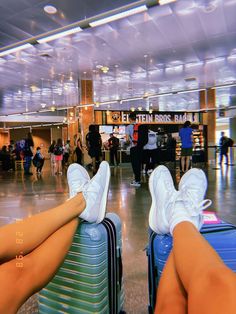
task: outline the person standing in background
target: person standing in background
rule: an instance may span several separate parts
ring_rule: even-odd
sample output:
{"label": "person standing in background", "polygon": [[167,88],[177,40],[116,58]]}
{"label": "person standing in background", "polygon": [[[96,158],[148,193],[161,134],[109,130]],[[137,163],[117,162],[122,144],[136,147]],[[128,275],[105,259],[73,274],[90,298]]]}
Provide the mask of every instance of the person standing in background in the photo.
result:
{"label": "person standing in background", "polygon": [[148,174],[150,174],[154,169],[157,162],[157,153],[158,155],[157,148],[157,133],[151,130],[148,130],[148,142],[143,148],[143,158],[144,166],[143,173]]}
{"label": "person standing in background", "polygon": [[102,145],[102,141],[101,136],[96,126],[97,125],[90,125],[89,127],[89,131],[86,136],[86,145],[88,152],[88,153],[92,160],[93,174],[96,174],[97,170],[102,159],[102,153],[101,149]]}
{"label": "person standing in background", "polygon": [[63,157],[63,163],[65,167],[68,167],[68,164],[71,151],[70,142],[70,140],[67,140],[66,144],[64,148]]}
{"label": "person standing in background", "polygon": [[119,166],[118,155],[119,143],[119,139],[117,137],[116,138],[112,132],[110,135],[110,138],[108,140],[108,145],[110,153],[110,165],[112,166],[116,165],[114,163],[114,158],[117,166]]}
{"label": "person standing in background", "polygon": [[60,174],[61,176],[62,172],[62,168],[63,152],[63,145],[62,140],[60,137],[57,141],[56,145],[55,145],[53,153],[54,153],[55,157],[55,174]]}
{"label": "person standing in background", "polygon": [[130,154],[131,163],[134,175],[134,180],[129,184],[132,186],[136,187],[140,187],[141,185],[141,170],[143,154],[143,147],[148,141],[148,129],[147,125],[141,125],[138,123],[136,123],[136,115],[133,111],[129,115],[130,124],[126,128],[126,141],[127,143],[131,143]]}
{"label": "person standing in background", "polygon": [[181,128],[179,134],[181,141],[182,144],[181,149],[181,168],[182,172],[185,172],[189,170],[190,164],[190,159],[192,155],[193,147],[193,131],[191,127],[191,123],[190,121],[186,121],[183,126],[183,128]]}
{"label": "person standing in background", "polygon": [[225,156],[225,164],[229,165],[228,164],[228,147],[229,149],[228,140],[229,140],[227,136],[226,137],[225,132],[221,132],[221,137],[219,142],[220,150],[220,159],[219,164],[221,165],[223,161],[223,156]]}
{"label": "person standing in background", "polygon": [[166,145],[167,149],[167,161],[175,162],[176,160],[176,139],[172,137],[172,135],[173,134],[169,133],[167,135],[167,141]]}
{"label": "person standing in background", "polygon": [[76,163],[80,164],[81,166],[82,164],[82,157],[83,153],[82,146],[80,139],[78,139],[77,142],[77,144],[73,154],[76,155]]}
{"label": "person standing in background", "polygon": [[33,163],[35,164],[36,168],[36,170],[37,174],[41,174],[44,163],[44,157],[41,152],[41,148],[39,147],[37,147],[35,157],[34,155]]}
{"label": "person standing in background", "polygon": [[32,136],[32,133],[29,132],[27,135],[27,138],[25,140],[23,152],[24,154],[24,174],[27,175],[33,175],[33,174],[30,170],[33,154],[34,144]]}

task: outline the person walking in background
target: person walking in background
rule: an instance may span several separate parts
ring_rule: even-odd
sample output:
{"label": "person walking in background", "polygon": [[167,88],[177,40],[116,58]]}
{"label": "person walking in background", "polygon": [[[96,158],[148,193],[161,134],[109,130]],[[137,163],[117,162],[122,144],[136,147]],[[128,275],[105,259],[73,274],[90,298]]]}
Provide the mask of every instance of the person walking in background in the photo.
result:
{"label": "person walking in background", "polygon": [[102,141],[101,136],[96,126],[94,125],[90,125],[89,127],[89,131],[86,136],[86,145],[88,152],[88,153],[92,160],[93,174],[96,174],[97,170],[102,159],[102,153],[101,149],[102,145]]}
{"label": "person walking in background", "polygon": [[181,141],[182,144],[181,149],[181,168],[182,172],[185,172],[189,170],[190,164],[190,159],[192,155],[193,147],[193,131],[191,127],[191,123],[190,121],[186,121],[183,126],[183,128],[181,128],[179,134]]}
{"label": "person walking in background", "polygon": [[229,165],[228,164],[228,157],[229,139],[225,134],[225,132],[221,132],[221,137],[219,142],[220,150],[220,159],[219,164],[221,165],[223,161],[223,156],[225,156],[225,164]]}
{"label": "person walking in background", "polygon": [[68,167],[68,164],[71,151],[70,140],[67,140],[66,144],[64,148],[63,157],[63,163],[65,167]]}
{"label": "person walking in background", "polygon": [[63,145],[62,140],[60,137],[57,141],[56,145],[55,145],[53,153],[55,156],[55,174],[60,174],[61,176],[62,172],[62,168],[63,152]]}
{"label": "person walking in background", "polygon": [[74,151],[74,155],[76,156],[76,160],[75,162],[81,165],[82,165],[82,157],[83,153],[81,141],[79,138],[77,141],[77,143],[76,147]]}
{"label": "person walking in background", "polygon": [[119,165],[118,156],[119,143],[119,139],[117,137],[116,138],[112,132],[110,135],[110,138],[108,140],[108,145],[110,153],[110,165],[112,166],[116,165],[114,163],[114,159],[115,161],[117,166]]}
{"label": "person walking in background", "polygon": [[33,175],[33,174],[30,170],[34,149],[34,144],[32,136],[32,133],[29,132],[26,139],[25,138],[23,151],[24,157],[24,174],[27,175]]}
{"label": "person walking in background", "polygon": [[36,168],[36,170],[37,174],[41,174],[44,163],[44,157],[41,152],[41,148],[37,146],[36,153],[33,159],[33,163]]}

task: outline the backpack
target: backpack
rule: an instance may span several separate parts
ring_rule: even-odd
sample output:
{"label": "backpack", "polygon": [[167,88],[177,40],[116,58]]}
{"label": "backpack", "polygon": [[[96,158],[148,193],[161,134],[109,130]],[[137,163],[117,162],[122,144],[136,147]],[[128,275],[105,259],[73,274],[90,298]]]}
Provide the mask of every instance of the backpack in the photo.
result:
{"label": "backpack", "polygon": [[227,147],[233,147],[234,143],[234,141],[230,138],[228,138],[226,143]]}
{"label": "backpack", "polygon": [[55,153],[53,154],[57,156],[62,155],[63,151],[62,147],[61,146],[57,146],[57,144],[54,148],[53,153]]}
{"label": "backpack", "polygon": [[53,153],[54,149],[54,144],[51,144],[48,150],[48,153]]}
{"label": "backpack", "polygon": [[139,137],[138,130],[140,125],[141,125],[140,123],[136,123],[135,125],[134,123],[133,132],[132,140],[135,145],[138,143],[138,135]]}

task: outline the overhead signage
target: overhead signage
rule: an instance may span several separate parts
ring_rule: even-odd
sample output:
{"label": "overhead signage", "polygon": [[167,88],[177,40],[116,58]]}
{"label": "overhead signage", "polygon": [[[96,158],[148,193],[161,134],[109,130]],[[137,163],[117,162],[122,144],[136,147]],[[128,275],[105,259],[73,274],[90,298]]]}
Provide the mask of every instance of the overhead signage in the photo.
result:
{"label": "overhead signage", "polygon": [[[169,112],[155,112],[151,113],[141,112],[137,114],[136,113],[137,121],[138,123],[159,124],[182,124],[186,121],[189,121],[193,123],[199,123],[199,113],[195,113]],[[129,124],[129,116],[130,112],[121,112],[117,111],[115,112],[110,111],[107,115],[107,124]]]}

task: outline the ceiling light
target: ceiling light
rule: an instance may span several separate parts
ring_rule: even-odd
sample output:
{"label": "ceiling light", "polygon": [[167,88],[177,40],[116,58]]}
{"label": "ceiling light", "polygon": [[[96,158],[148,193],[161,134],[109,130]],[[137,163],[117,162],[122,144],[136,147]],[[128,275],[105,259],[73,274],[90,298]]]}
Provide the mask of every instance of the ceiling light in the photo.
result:
{"label": "ceiling light", "polygon": [[95,106],[98,108],[100,106],[99,102],[96,102]]}
{"label": "ceiling light", "polygon": [[55,106],[51,106],[50,110],[51,108],[51,111],[55,112],[54,111],[56,110]]}
{"label": "ceiling light", "polygon": [[76,33],[81,31],[83,30],[79,27],[75,27],[70,29],[69,29],[65,31],[64,31],[51,35],[38,39],[37,38],[37,42],[41,44],[44,43],[63,37]]}
{"label": "ceiling light", "polygon": [[22,45],[12,48],[0,52],[0,57],[16,52],[22,50],[32,47],[32,45],[28,43],[23,45]]}
{"label": "ceiling light", "polygon": [[49,14],[53,14],[57,13],[57,11],[56,7],[55,7],[51,5],[48,5],[44,6],[44,11]]}
{"label": "ceiling light", "polygon": [[132,107],[129,109],[133,112],[136,110],[134,109],[136,108]]}
{"label": "ceiling light", "polygon": [[111,22],[128,16],[143,12],[147,10],[147,6],[146,5],[142,5],[142,6],[137,7],[120,13],[109,16],[99,20],[92,22],[91,22],[88,24],[92,27],[94,27]]}
{"label": "ceiling light", "polygon": [[46,103],[41,103],[41,107],[44,108],[46,107]]}
{"label": "ceiling light", "polygon": [[163,5],[171,3],[177,1],[175,0],[159,0],[158,3],[159,1],[159,5]]}
{"label": "ceiling light", "polygon": [[142,111],[142,107],[140,105],[138,108],[139,111]]}
{"label": "ceiling light", "polygon": [[107,73],[109,71],[109,67],[105,66],[104,65],[101,69],[101,70],[103,73]]}

